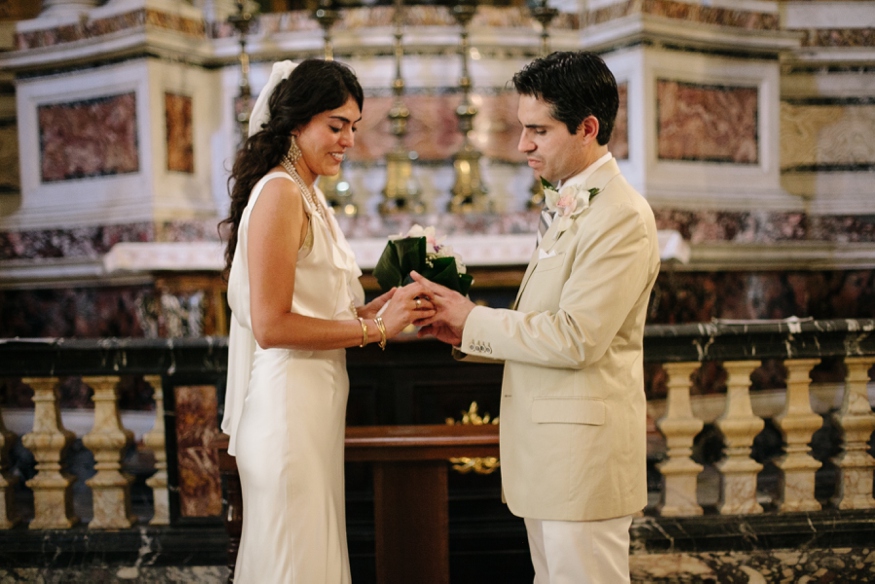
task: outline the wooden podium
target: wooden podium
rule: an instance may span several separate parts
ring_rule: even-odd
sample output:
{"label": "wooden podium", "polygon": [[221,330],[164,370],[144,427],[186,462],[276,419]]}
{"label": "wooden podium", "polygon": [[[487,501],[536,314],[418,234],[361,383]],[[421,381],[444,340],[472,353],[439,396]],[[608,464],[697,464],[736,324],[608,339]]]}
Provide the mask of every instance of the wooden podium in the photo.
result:
{"label": "wooden podium", "polygon": [[[401,426],[355,426],[346,428],[346,461],[371,462],[374,466],[374,502],[377,581],[381,584],[449,584],[448,501],[447,473],[451,457],[497,457],[499,449],[498,425],[405,425]],[[228,510],[225,515],[229,538],[229,566],[233,572],[239,540],[243,511],[235,460],[227,454],[228,437],[224,436],[213,444],[219,450],[221,471],[227,480]]]}
{"label": "wooden podium", "polygon": [[450,457],[498,457],[498,425],[410,425],[349,427],[346,433],[346,461],[371,461],[374,466],[374,502],[377,581],[381,584],[401,584],[415,582],[422,584],[449,584],[448,503],[447,471]]}

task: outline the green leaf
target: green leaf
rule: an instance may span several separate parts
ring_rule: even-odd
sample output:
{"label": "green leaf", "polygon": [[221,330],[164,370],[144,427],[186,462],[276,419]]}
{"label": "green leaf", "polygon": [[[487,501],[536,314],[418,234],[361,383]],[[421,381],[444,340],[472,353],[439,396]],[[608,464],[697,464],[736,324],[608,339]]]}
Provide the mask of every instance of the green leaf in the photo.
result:
{"label": "green leaf", "polygon": [[425,267],[426,247],[426,237],[420,237],[418,238],[409,238],[399,239],[394,241],[398,256],[399,270],[404,278],[409,278],[409,274],[411,270],[415,270],[419,272]]}
{"label": "green leaf", "polygon": [[467,273],[465,274],[459,274],[459,287],[458,292],[464,296],[467,296],[470,289],[473,283],[473,277]]}
{"label": "green leaf", "polygon": [[395,243],[389,240],[373,270],[373,273],[382,291],[386,292],[391,289],[402,284],[402,276]]}
{"label": "green leaf", "polygon": [[419,238],[406,238],[388,241],[377,263],[374,268],[373,273],[382,291],[386,292],[392,288],[405,285],[411,281],[409,274],[412,269],[421,272],[425,265],[426,240],[423,236]]}
{"label": "green leaf", "polygon": [[427,246],[425,237],[389,240],[372,272],[383,292],[398,286],[403,286],[412,282],[410,271],[415,270],[429,280],[466,295],[473,282],[473,278],[466,274],[460,274],[454,257],[438,257],[426,262],[426,252]]}
{"label": "green leaf", "polygon": [[433,266],[426,268],[424,275],[430,280],[453,290],[458,290],[459,286],[459,282],[458,273],[454,258],[450,257],[445,257],[441,258],[435,258],[431,260]]}
{"label": "green leaf", "polygon": [[555,188],[550,182],[546,180],[542,177],[540,177],[541,186],[545,189],[548,189],[555,190]]}

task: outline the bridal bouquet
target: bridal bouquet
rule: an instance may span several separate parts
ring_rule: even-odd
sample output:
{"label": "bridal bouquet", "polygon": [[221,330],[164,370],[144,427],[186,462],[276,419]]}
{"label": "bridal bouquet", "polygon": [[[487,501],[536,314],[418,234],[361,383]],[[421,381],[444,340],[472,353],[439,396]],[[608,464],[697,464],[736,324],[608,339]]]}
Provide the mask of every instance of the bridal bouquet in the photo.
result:
{"label": "bridal bouquet", "polygon": [[412,281],[409,274],[414,270],[429,280],[466,295],[473,281],[460,257],[453,250],[451,246],[443,244],[436,236],[434,226],[424,228],[419,225],[413,225],[406,235],[390,236],[386,246],[372,273],[384,292],[394,287],[406,285]]}

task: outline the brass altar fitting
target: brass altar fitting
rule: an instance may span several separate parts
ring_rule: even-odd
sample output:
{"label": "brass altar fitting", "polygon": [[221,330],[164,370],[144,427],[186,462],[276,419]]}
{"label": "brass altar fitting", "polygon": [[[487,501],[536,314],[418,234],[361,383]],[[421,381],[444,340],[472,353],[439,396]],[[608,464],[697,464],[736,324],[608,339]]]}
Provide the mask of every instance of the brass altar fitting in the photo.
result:
{"label": "brass altar fitting", "polygon": [[[337,175],[332,176],[320,176],[318,184],[328,203],[338,215],[354,216],[358,214],[358,207],[353,201],[353,194],[350,183],[344,176],[343,164]],[[334,59],[334,51],[331,30],[336,21],[340,19],[340,12],[335,9],[333,0],[321,0],[313,12],[313,16],[317,21],[323,30],[324,58],[328,62]]]}
{"label": "brass altar fitting", "polygon": [[314,11],[314,17],[319,23],[323,30],[324,52],[324,60],[333,60],[334,56],[333,43],[331,35],[331,29],[334,24],[340,17],[339,11],[334,8],[332,0],[322,0]]}
{"label": "brass altar fitting", "polygon": [[482,155],[472,143],[470,134],[473,129],[473,118],[478,112],[471,100],[470,93],[473,84],[468,69],[469,48],[467,27],[477,10],[477,0],[467,0],[453,6],[452,14],[462,29],[460,35],[460,54],[462,61],[462,68],[459,83],[459,87],[462,93],[462,101],[455,111],[463,138],[462,147],[453,155],[453,163],[455,174],[455,180],[452,190],[452,196],[447,209],[453,213],[486,212],[491,210],[491,204],[487,197],[487,191],[480,176],[480,160]]}
{"label": "brass altar fitting", "polygon": [[[486,475],[491,474],[500,467],[500,462],[498,458],[494,457],[460,457],[449,459],[453,470],[461,474],[466,474],[473,471],[476,474]],[[445,418],[446,425],[481,425],[488,424],[499,425],[499,417],[490,420],[489,412],[481,417],[478,411],[478,405],[476,401],[472,401],[467,412],[462,412],[462,417],[460,421],[457,421],[452,418]]]}
{"label": "brass altar fitting", "polygon": [[[540,56],[544,57],[548,55],[550,51],[548,26],[558,13],[558,9],[552,8],[547,6],[547,0],[534,0],[527,3],[532,17],[540,23],[541,27],[541,33]],[[530,188],[531,195],[526,204],[527,209],[532,210],[539,210],[543,209],[544,197],[543,187],[539,178],[535,177]]]}
{"label": "brass altar fitting", "polygon": [[425,212],[425,206],[421,199],[421,191],[420,186],[414,175],[412,164],[419,157],[415,151],[408,151],[403,142],[411,112],[402,99],[405,86],[401,70],[403,55],[403,47],[402,42],[404,9],[403,0],[394,0],[394,37],[395,76],[392,86],[395,99],[388,113],[392,132],[395,136],[395,145],[387,155],[386,164],[386,184],[382,192],[383,198],[378,207],[380,214],[390,214],[398,212],[421,213]]}
{"label": "brass altar fitting", "polygon": [[240,78],[238,95],[234,101],[235,116],[238,128],[239,142],[242,143],[248,137],[250,113],[253,106],[249,79],[250,73],[250,62],[249,55],[246,50],[247,35],[256,18],[257,14],[249,9],[245,0],[237,0],[237,12],[228,16],[228,21],[236,30],[239,36],[240,52],[238,58],[240,66]]}
{"label": "brass altar fitting", "polygon": [[552,8],[547,6],[547,0],[537,0],[527,3],[533,18],[541,24],[541,42],[540,53],[542,57],[549,54],[549,37],[548,26],[558,13],[558,9]]}

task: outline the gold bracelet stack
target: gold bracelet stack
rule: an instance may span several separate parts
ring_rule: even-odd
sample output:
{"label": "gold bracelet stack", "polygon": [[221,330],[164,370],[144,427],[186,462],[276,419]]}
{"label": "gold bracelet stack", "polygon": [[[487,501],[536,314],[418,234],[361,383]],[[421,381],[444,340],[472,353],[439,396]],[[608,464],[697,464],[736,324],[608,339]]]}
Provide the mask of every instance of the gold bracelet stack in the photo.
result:
{"label": "gold bracelet stack", "polygon": [[387,342],[387,335],[385,326],[381,317],[379,315],[374,319],[380,333],[381,339],[379,343],[379,347],[383,350],[385,350]]}
{"label": "gold bracelet stack", "polygon": [[365,321],[362,317],[358,317],[357,319],[360,323],[362,330],[362,341],[359,347],[365,347],[368,343],[368,329],[367,325]]}

